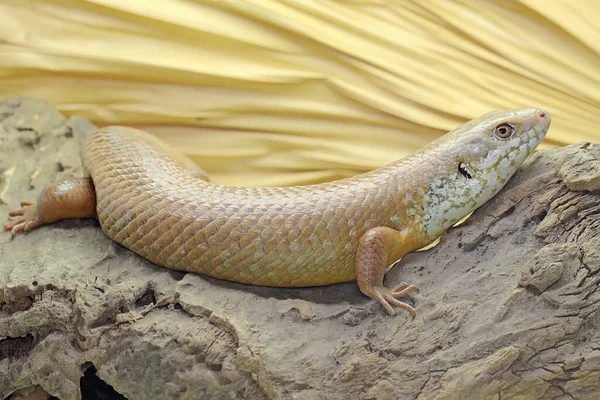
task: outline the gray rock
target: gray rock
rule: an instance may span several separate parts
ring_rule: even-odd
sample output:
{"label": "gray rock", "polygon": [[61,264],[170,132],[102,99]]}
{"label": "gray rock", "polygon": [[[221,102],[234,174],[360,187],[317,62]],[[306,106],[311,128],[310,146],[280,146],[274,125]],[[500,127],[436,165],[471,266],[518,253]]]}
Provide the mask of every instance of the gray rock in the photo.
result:
{"label": "gray rock", "polygon": [[[449,231],[434,248],[406,256],[385,278],[388,286],[403,281],[418,285],[420,292],[412,297],[418,314],[414,322],[404,313],[390,318],[378,304],[362,295],[354,283],[302,289],[279,289],[247,286],[159,268],[109,240],[92,220],[67,221],[43,227],[11,240],[9,233],[0,233],[0,397],[81,399],[80,380],[85,370],[94,366],[99,377],[128,399],[365,399],[596,399],[600,390],[600,215],[599,168],[589,168],[600,163],[598,147],[588,143],[542,151],[533,156],[500,195],[473,214],[467,222]],[[66,119],[51,106],[37,99],[14,97],[0,103],[0,215],[4,216],[23,199],[34,200],[46,184],[82,174],[77,147],[94,126],[79,118]]]}
{"label": "gray rock", "polygon": [[600,147],[590,143],[582,143],[580,147],[581,151],[574,153],[565,153],[563,162],[559,169],[559,175],[567,187],[572,190],[585,190],[589,191],[600,190]]}

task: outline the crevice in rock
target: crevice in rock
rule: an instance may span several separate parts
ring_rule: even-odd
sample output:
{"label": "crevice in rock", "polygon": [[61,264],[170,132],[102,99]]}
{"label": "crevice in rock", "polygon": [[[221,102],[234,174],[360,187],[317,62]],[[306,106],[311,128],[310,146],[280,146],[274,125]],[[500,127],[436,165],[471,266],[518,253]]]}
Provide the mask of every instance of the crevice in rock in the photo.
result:
{"label": "crevice in rock", "polygon": [[34,303],[34,298],[31,294],[27,296],[23,296],[11,302],[2,304],[0,302],[0,312],[4,313],[11,314],[18,312],[25,311],[31,308]]}
{"label": "crevice in rock", "polygon": [[82,400],[128,400],[123,395],[115,391],[113,387],[105,382],[97,376],[97,371],[94,365],[90,365],[85,371],[80,380],[80,384]]}
{"label": "crevice in rock", "polygon": [[154,290],[152,287],[148,287],[145,291],[135,302],[136,307],[144,307],[151,304],[156,304],[156,299],[155,295]]}
{"label": "crevice in rock", "polygon": [[0,360],[7,358],[17,358],[22,357],[28,354],[35,346],[36,341],[32,334],[28,334],[22,337],[9,337],[0,341]]}
{"label": "crevice in rock", "polygon": [[177,281],[181,281],[187,274],[187,272],[177,271],[173,270],[169,270],[169,274]]}

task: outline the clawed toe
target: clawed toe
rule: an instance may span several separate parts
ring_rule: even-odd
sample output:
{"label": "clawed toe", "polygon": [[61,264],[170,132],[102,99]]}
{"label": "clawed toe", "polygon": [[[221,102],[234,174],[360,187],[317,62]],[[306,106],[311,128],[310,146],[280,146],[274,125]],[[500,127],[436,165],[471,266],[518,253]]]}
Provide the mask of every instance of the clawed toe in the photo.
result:
{"label": "clawed toe", "polygon": [[20,222],[18,221],[12,221],[8,223],[7,223],[4,225],[5,231],[11,231],[14,226]]}
{"label": "clawed toe", "polygon": [[37,220],[29,220],[21,219],[5,225],[5,230],[10,231],[12,236],[14,236],[21,232],[26,232],[40,225]]}
{"label": "clawed toe", "polygon": [[26,230],[27,222],[25,219],[18,219],[20,220],[12,221],[4,226],[6,231],[10,231],[13,236],[18,233],[22,231]]}
{"label": "clawed toe", "polygon": [[398,300],[397,298],[402,297],[416,290],[416,286],[402,283],[393,288],[398,291],[394,291],[382,286],[372,288],[372,293],[371,297],[377,300],[386,310],[391,315],[396,315],[393,306],[404,309],[410,314],[413,320],[416,316],[416,312],[414,308],[408,304]]}
{"label": "clawed toe", "polygon": [[386,301],[397,307],[401,308],[405,310],[410,314],[412,320],[416,317],[416,312],[414,308],[408,304],[400,301],[395,298],[391,295],[385,295],[384,297]]}
{"label": "clawed toe", "polygon": [[22,217],[8,222],[3,226],[6,231],[10,231],[13,236],[20,232],[24,232],[32,229],[42,224],[37,212],[37,208],[34,203],[27,201],[21,201],[21,208],[9,212],[9,216],[14,217]]}
{"label": "clawed toe", "polygon": [[396,292],[401,291],[406,288],[410,286],[408,283],[404,282],[401,283],[395,286],[392,290],[392,292]]}
{"label": "clawed toe", "polygon": [[405,282],[403,282],[395,286],[391,291],[391,293],[394,298],[400,298],[405,296],[419,289],[414,285],[410,285]]}
{"label": "clawed toe", "polygon": [[25,208],[18,208],[20,209],[13,210],[9,212],[9,216],[13,217],[17,216],[21,216],[24,215],[25,211]]}

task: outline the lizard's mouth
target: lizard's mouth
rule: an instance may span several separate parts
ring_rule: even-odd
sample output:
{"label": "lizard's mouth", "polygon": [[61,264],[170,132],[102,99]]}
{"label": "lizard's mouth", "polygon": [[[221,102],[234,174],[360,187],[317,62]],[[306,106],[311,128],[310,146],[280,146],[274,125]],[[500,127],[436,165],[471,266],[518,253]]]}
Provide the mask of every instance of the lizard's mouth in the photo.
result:
{"label": "lizard's mouth", "polygon": [[511,148],[506,155],[512,154],[517,161],[519,165],[530,155],[531,155],[544,138],[550,126],[551,119],[548,113],[541,109],[537,109],[528,122],[524,132],[519,136],[518,140],[514,141]]}

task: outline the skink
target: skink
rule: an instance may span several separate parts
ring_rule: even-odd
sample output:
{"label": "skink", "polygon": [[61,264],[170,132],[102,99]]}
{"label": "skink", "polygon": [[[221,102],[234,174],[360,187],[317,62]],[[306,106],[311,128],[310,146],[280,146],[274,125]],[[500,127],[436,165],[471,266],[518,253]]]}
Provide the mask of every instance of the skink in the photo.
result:
{"label": "skink", "polygon": [[97,218],[104,232],[113,240],[159,266],[247,284],[281,287],[318,286],[357,279],[361,292],[380,302],[390,315],[395,313],[394,306],[406,309],[414,319],[415,309],[399,299],[415,291],[415,286],[403,282],[390,289],[382,285],[386,268],[401,257],[430,243],[457,222],[496,195],[542,140],[550,125],[550,116],[542,109],[521,109],[510,111],[494,111],[467,123],[434,141],[417,153],[371,172],[334,182],[299,187],[234,187],[210,183],[204,172],[189,159],[143,131],[119,126],[100,129],[83,142],[81,152],[86,178],[68,180],[46,187],[37,203],[25,202],[9,214],[15,218],[4,226],[14,234],[68,218]]}

